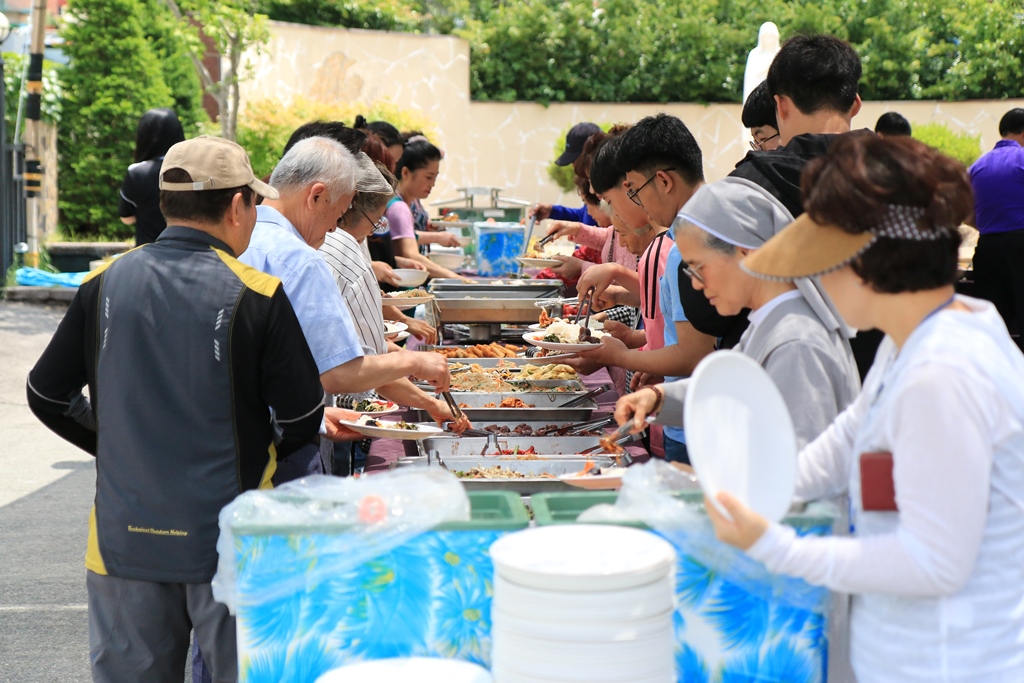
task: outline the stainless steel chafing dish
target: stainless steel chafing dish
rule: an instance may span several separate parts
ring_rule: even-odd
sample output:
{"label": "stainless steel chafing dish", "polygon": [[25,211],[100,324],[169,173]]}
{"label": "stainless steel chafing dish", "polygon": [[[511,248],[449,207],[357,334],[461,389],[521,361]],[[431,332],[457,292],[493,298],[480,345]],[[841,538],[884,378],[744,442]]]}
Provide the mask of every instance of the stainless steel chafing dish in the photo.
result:
{"label": "stainless steel chafing dish", "polygon": [[[564,408],[536,403],[534,408],[491,408],[475,407],[463,408],[463,412],[476,424],[490,424],[496,422],[544,422],[552,424],[561,424],[589,420],[598,406],[595,401],[591,400],[579,407]],[[412,408],[408,413],[410,422],[434,423],[427,411]],[[500,403],[500,399],[494,400],[500,394],[486,394],[487,400],[479,403],[493,402]],[[466,394],[453,395],[459,403],[470,403],[463,400]],[[570,394],[561,396],[566,400],[574,397]],[[523,398],[524,394],[515,394],[515,398]],[[534,403],[532,400],[525,403]]]}
{"label": "stainless steel chafing dish", "polygon": [[[522,460],[511,457],[487,457],[478,455],[474,457],[460,456],[442,457],[447,467],[454,472],[465,472],[475,467],[489,467],[500,466],[504,469],[522,473],[526,478],[508,479],[484,479],[464,478],[460,479],[464,487],[470,490],[511,490],[525,496],[543,492],[578,490],[553,477],[580,472],[591,462],[598,467],[610,467],[615,465],[613,459],[608,457],[597,457],[571,456]],[[397,462],[396,467],[419,467],[440,466],[435,458],[422,457],[401,459]]]}

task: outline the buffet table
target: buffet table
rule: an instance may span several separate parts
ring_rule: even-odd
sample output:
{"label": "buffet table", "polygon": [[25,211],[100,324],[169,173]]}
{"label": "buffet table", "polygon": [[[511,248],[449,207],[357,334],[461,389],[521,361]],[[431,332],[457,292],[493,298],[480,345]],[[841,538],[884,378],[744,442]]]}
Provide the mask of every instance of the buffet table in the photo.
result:
{"label": "buffet table", "polygon": [[[376,439],[372,443],[366,464],[366,472],[377,472],[390,470],[393,463],[406,453],[405,447],[401,441],[389,439]],[[613,389],[595,398],[599,407],[594,411],[595,417],[611,413],[618,398],[618,394]],[[588,390],[612,382],[606,369],[602,369],[592,375],[579,377]],[[635,461],[644,461],[650,456],[638,441],[624,446]],[[408,412],[399,414],[405,420],[408,416]]]}

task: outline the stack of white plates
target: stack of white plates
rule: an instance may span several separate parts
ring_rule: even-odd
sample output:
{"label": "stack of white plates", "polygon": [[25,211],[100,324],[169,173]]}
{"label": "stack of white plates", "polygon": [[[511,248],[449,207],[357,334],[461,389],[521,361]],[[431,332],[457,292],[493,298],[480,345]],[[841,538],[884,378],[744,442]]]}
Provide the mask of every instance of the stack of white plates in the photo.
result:
{"label": "stack of white plates", "polygon": [[675,552],[670,544],[650,533],[630,528],[599,525],[566,525],[531,529],[506,536],[492,545],[491,554],[495,569],[494,596],[492,608],[492,673],[496,683],[671,683],[675,681],[673,625]]}
{"label": "stack of white plates", "polygon": [[484,669],[474,664],[461,661],[412,657],[387,659],[364,662],[346,666],[325,673],[317,679],[317,683],[494,683],[491,675]]}

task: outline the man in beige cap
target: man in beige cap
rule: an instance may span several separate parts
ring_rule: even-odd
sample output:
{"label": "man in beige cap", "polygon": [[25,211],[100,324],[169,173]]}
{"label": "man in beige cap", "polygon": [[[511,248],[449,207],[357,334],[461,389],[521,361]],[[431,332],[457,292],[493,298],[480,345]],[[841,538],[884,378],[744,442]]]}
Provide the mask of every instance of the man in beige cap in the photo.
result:
{"label": "man in beige cap", "polygon": [[[165,157],[160,175],[161,209],[169,224],[156,242],[134,250],[92,272],[79,289],[55,335],[27,379],[29,408],[54,432],[96,457],[97,482],[86,556],[91,666],[94,682],[181,683],[192,630],[217,683],[237,680],[235,624],[226,607],[214,600],[210,586],[216,567],[219,510],[243,491],[269,486],[279,459],[315,448],[323,413],[323,393],[317,368],[280,280],[244,265],[234,258],[247,248],[256,219],[255,195],[277,199],[278,192],[255,178],[243,148],[222,139],[201,137],[174,145]],[[88,383],[89,399],[81,392]]]}

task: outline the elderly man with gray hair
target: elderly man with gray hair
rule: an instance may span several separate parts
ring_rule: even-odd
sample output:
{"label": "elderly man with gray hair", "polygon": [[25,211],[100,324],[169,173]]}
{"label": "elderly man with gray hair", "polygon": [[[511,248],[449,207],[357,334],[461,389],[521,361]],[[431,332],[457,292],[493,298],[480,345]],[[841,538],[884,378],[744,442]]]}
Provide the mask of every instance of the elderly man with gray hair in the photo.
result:
{"label": "elderly man with gray hair", "polygon": [[[450,380],[446,360],[438,354],[401,351],[380,355],[368,355],[364,351],[348,308],[341,296],[330,270],[317,251],[349,208],[355,193],[357,165],[351,152],[334,140],[322,137],[311,137],[298,142],[282,157],[269,182],[280,194],[279,198],[265,201],[257,210],[257,221],[248,249],[238,258],[244,263],[280,279],[297,316],[318,368],[324,389],[331,394],[359,393],[411,375],[427,381],[440,390],[447,390]],[[321,463],[284,463],[278,481],[320,471]],[[339,427],[332,420],[329,408],[325,424],[329,434],[336,438]]]}

